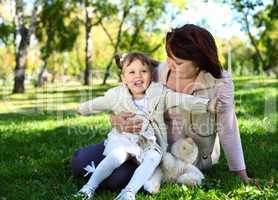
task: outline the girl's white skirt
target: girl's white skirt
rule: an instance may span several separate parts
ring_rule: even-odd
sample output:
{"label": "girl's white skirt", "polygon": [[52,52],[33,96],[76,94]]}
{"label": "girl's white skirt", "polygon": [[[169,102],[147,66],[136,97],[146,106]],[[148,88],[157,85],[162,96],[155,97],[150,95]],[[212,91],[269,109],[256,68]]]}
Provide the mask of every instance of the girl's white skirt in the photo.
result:
{"label": "girl's white skirt", "polygon": [[104,143],[105,147],[103,154],[103,155],[107,156],[110,153],[115,149],[122,149],[133,157],[135,157],[138,162],[141,163],[144,157],[144,153],[149,150],[153,148],[157,149],[158,152],[160,152],[160,147],[155,143],[151,142],[144,145],[139,145],[139,141],[142,136],[134,134],[128,133],[119,133],[116,129],[112,129],[112,131],[108,134],[108,138],[106,139]]}

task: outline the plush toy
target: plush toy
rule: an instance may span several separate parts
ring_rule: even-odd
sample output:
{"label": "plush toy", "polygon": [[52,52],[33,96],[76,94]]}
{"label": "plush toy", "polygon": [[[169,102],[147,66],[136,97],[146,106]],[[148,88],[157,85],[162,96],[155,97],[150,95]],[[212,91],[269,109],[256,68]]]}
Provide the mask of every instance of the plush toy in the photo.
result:
{"label": "plush toy", "polygon": [[159,192],[160,188],[161,182],[170,182],[182,184],[192,187],[201,184],[201,182],[204,177],[202,173],[198,168],[193,165],[193,163],[196,159],[198,155],[198,148],[195,142],[190,138],[182,138],[177,141],[172,145],[171,149],[171,153],[167,152],[164,156],[161,165],[156,170],[152,176],[144,185],[145,190],[151,193],[155,193]]}

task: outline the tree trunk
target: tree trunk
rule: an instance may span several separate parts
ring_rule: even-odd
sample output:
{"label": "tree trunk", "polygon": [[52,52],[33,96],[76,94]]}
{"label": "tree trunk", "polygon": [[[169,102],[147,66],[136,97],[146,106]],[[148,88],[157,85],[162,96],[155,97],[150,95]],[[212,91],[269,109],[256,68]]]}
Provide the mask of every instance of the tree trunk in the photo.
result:
{"label": "tree trunk", "polygon": [[92,73],[93,75],[92,66],[92,38],[91,34],[92,26],[92,14],[89,7],[89,3],[88,0],[85,1],[86,17],[85,27],[86,29],[86,46],[85,50],[86,60],[86,66],[84,74],[84,85],[91,85],[92,83]]}
{"label": "tree trunk", "polygon": [[110,76],[112,63],[115,55],[115,52],[112,57],[110,59],[109,63],[107,64],[104,76],[103,83],[101,84],[105,85],[108,78]]}
{"label": "tree trunk", "polygon": [[27,49],[29,45],[30,41],[29,32],[25,27],[22,27],[20,33],[21,31],[21,39],[18,50],[16,53],[16,65],[14,73],[14,84],[13,93],[24,93],[25,91],[24,83],[25,79],[25,65],[27,57]]}
{"label": "tree trunk", "polygon": [[[38,7],[38,1],[36,1],[32,12],[32,16],[29,28],[26,28],[25,24],[24,23],[24,4],[22,0],[17,0],[16,3],[16,10],[15,23],[17,27],[19,27],[20,41],[19,46],[16,50],[16,65],[14,73],[14,82],[13,93],[24,93],[25,91],[24,83],[25,79],[25,67],[27,56],[28,47],[30,43],[30,38],[33,32],[34,32],[35,26],[36,15]],[[15,44],[16,46],[16,41]]]}
{"label": "tree trunk", "polygon": [[260,62],[261,64],[263,69],[265,69],[266,68],[266,64],[264,59],[263,58],[259,49],[256,43],[255,39],[251,33],[250,28],[249,22],[247,17],[248,15],[249,14],[245,13],[244,18],[244,20],[246,27],[249,38],[251,42],[251,43],[255,49],[256,54],[257,58]]}
{"label": "tree trunk", "polygon": [[23,68],[19,69],[16,69],[14,73],[15,73],[14,82],[13,93],[24,93],[25,91],[24,83],[25,77],[25,69]]}
{"label": "tree trunk", "polygon": [[44,63],[41,68],[38,76],[38,81],[36,86],[39,87],[43,86],[44,82],[43,77],[43,75],[47,67],[48,62],[48,58],[45,58]]}

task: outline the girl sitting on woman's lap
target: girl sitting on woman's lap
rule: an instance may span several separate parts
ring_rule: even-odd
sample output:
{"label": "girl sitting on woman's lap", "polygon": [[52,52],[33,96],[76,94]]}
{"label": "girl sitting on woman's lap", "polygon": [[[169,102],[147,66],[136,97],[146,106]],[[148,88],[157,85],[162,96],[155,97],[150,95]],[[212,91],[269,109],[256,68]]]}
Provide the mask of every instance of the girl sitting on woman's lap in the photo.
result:
{"label": "girl sitting on woman's lap", "polygon": [[213,103],[209,103],[209,99],[196,97],[187,94],[177,93],[167,88],[162,84],[152,82],[152,60],[143,54],[134,52],[126,55],[119,60],[119,57],[117,62],[122,71],[121,77],[123,84],[107,91],[104,96],[98,97],[80,105],[79,114],[86,115],[106,111],[112,111],[116,113],[120,113],[124,111],[135,113],[135,118],[143,120],[143,126],[142,131],[138,134],[129,133],[127,132],[121,133],[115,128],[108,134],[108,138],[105,142],[105,148],[103,153],[106,157],[99,163],[89,180],[81,189],[77,194],[83,196],[87,199],[90,199],[101,182],[111,175],[113,171],[124,163],[127,159],[132,159],[139,164],[128,184],[116,198],[117,200],[131,199],[135,199],[135,195],[143,185],[151,176],[161,160],[162,156],[167,151],[167,133],[163,115],[165,110],[176,106],[196,114],[206,113],[209,110],[215,113]]}

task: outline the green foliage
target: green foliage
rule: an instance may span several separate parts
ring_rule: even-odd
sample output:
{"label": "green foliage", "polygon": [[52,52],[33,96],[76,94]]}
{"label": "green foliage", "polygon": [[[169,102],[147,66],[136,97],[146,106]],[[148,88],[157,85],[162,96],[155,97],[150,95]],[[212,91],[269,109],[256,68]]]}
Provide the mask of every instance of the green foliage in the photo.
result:
{"label": "green foliage", "polygon": [[252,66],[256,64],[253,59],[251,59],[254,55],[254,51],[252,47],[250,45],[246,45],[246,41],[243,41],[242,39],[235,37],[234,37],[227,40],[219,40],[217,41],[217,45],[219,50],[220,60],[222,64],[227,71],[228,67],[228,55],[230,52],[231,56],[231,62],[232,70],[233,74],[240,75],[245,75],[254,74],[254,67]]}
{"label": "green foliage", "polygon": [[263,1],[261,0],[235,0],[233,1],[232,2],[233,6],[240,12],[246,12],[246,10],[254,10],[259,6],[263,6]]}
{"label": "green foliage", "polygon": [[185,9],[187,1],[183,0],[170,0],[169,2],[174,5],[176,6],[181,10]]}
{"label": "green foliage", "polygon": [[107,1],[97,0],[91,2],[93,3],[91,4],[94,9],[95,9],[95,14],[96,12],[98,17],[99,17],[108,19],[119,11],[116,5],[111,3]]}
{"label": "green foliage", "polygon": [[[48,60],[47,67],[49,71],[54,73],[59,72],[63,74],[76,77],[80,77],[85,67],[85,28],[84,24],[85,12],[84,10],[85,2],[89,2],[89,7],[92,8],[92,34],[93,54],[92,58],[93,62],[93,76],[101,79],[103,71],[112,57],[117,39],[117,35],[124,7],[130,6],[128,13],[123,25],[119,46],[117,49],[121,52],[133,51],[135,50],[144,52],[159,60],[165,60],[166,56],[164,48],[164,41],[165,33],[163,25],[170,17],[174,20],[190,1],[178,0],[128,0],[114,1],[92,0],[72,0],[68,1],[62,0],[49,0],[45,1],[39,1],[41,9],[37,18],[36,39],[31,41],[31,46],[29,49],[26,69],[30,70],[27,75],[37,76],[38,66],[42,66],[41,60]],[[278,36],[277,32],[278,26],[277,18],[278,14],[277,5],[276,1],[264,1],[258,0],[254,1],[246,0],[241,1],[235,0],[224,1],[231,3],[240,15],[239,21],[243,23],[242,16],[247,13],[251,28],[257,32],[253,35],[259,51],[265,64],[263,67],[255,49],[251,42],[243,41],[238,38],[230,38],[229,40],[232,56],[232,63],[233,71],[237,74],[251,74],[262,69],[267,70],[278,66]],[[14,5],[5,0],[0,6],[1,13],[0,34],[1,49],[0,52],[0,63],[1,79],[6,79],[12,76],[12,70],[15,64],[14,50],[15,46],[11,47],[14,37],[13,16],[14,8],[8,7]],[[222,63],[226,66],[228,48],[227,46],[228,42],[221,39],[220,44],[222,49],[220,53]],[[29,15],[24,16],[24,23],[27,24],[30,20],[30,13],[26,9],[24,13]],[[110,35],[112,42],[103,29],[102,25],[106,27]],[[113,75],[118,75],[114,67],[111,71]],[[28,6],[33,7],[29,1],[24,1]],[[220,0],[214,2],[224,2]]]}
{"label": "green foliage", "polygon": [[[167,1],[163,0],[153,0],[149,1],[136,1],[130,12],[125,24],[125,29],[120,37],[122,37],[120,45],[120,49],[123,51],[136,51],[134,50],[141,51],[151,54],[157,50],[161,46],[163,42],[161,36],[156,36],[156,34],[159,34],[159,29],[157,26],[157,21],[161,20],[161,16],[165,10],[165,5]],[[157,43],[153,43],[151,38],[158,37],[161,39]]]}
{"label": "green foliage", "polygon": [[0,41],[2,42],[6,45],[8,45],[12,40],[11,34],[12,35],[14,33],[15,29],[13,25],[8,23],[0,23]]}
{"label": "green foliage", "polygon": [[53,0],[51,1],[44,1],[43,8],[39,15],[39,19],[37,23],[36,36],[38,40],[42,43],[41,51],[43,59],[49,57],[52,52],[56,51],[61,52],[66,50],[70,50],[72,49],[76,39],[79,32],[79,29],[76,28],[78,24],[78,20],[76,17],[72,17],[71,15],[74,9],[74,4],[65,4],[65,0]]}
{"label": "green foliage", "polygon": [[13,72],[13,68],[15,60],[14,59],[14,54],[12,46],[6,44],[6,47],[4,48],[0,48],[0,79],[5,80],[5,81],[10,79],[12,77],[10,77]]}
{"label": "green foliage", "polygon": [[[254,62],[253,66],[256,71],[260,71],[261,68],[265,71],[278,66],[278,60],[277,62],[278,52],[278,36],[277,32],[278,24],[278,19],[277,15],[278,9],[277,5],[276,0],[271,1],[267,3],[261,0],[252,1],[248,0],[239,1],[237,0],[233,0],[231,3],[234,9],[237,10],[240,15],[239,20],[242,24],[243,29],[247,32],[252,45],[255,50],[251,58]],[[255,34],[251,32],[251,27],[255,28],[257,33]]]}
{"label": "green foliage", "polygon": [[[70,199],[86,181],[83,177],[73,177],[69,168],[69,159],[79,147],[102,141],[111,128],[108,114],[101,114],[90,117],[77,116],[74,112],[81,102],[102,94],[113,85],[89,87],[78,84],[65,85],[61,84],[54,84],[39,88],[29,88],[26,94],[10,95],[5,88],[0,88],[0,120],[0,199],[17,199],[44,200],[51,199],[55,200]],[[192,199],[201,200],[211,199],[216,200],[222,199],[243,200],[276,200],[278,196],[278,159],[278,147],[277,126],[278,120],[275,105],[277,110],[277,91],[278,83],[277,79],[266,79],[262,77],[240,77],[235,79],[235,94],[237,113],[247,168],[250,176],[259,179],[261,185],[257,187],[251,184],[243,184],[228,168],[223,153],[219,163],[210,170],[205,172],[206,178],[201,187],[189,188],[175,184],[164,184],[160,192],[154,195],[138,192],[137,200],[160,200],[173,199],[188,200]],[[101,188],[96,194],[96,200],[102,200],[112,199],[117,195]],[[266,112],[266,108],[272,101],[274,105]],[[270,182],[273,178],[274,182]]]}
{"label": "green foliage", "polygon": [[259,12],[254,15],[254,23],[256,27],[261,30],[258,36],[258,42],[264,55],[266,63],[266,67],[264,70],[270,69],[270,68],[278,66],[278,36],[277,32],[278,28],[278,15],[274,13],[278,13],[278,8],[277,4],[275,5],[269,5],[263,10]]}

